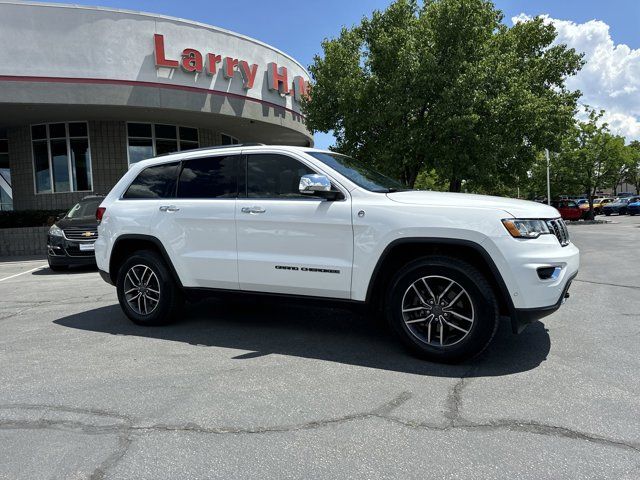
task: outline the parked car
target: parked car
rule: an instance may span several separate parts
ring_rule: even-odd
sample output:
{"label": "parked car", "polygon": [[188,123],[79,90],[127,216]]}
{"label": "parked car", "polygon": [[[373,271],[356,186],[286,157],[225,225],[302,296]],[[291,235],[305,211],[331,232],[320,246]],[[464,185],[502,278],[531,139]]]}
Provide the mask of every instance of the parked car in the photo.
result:
{"label": "parked car", "polygon": [[632,197],[624,197],[618,198],[614,201],[607,204],[602,208],[603,213],[607,216],[613,214],[626,215],[628,210],[628,204],[637,201],[640,197]]}
{"label": "parked car", "polygon": [[552,206],[553,206],[558,210],[560,214],[562,219],[566,220],[575,221],[580,220],[583,216],[583,211],[578,205],[575,201],[569,200],[561,200],[559,201],[552,202]]}
{"label": "parked car", "polygon": [[510,317],[513,331],[560,308],[579,266],[579,253],[556,209],[535,202],[477,195],[409,190],[403,185],[370,169],[367,165],[338,153],[302,147],[234,145],[173,154],[133,164],[100,205],[95,215],[100,220],[95,256],[102,279],[115,286],[122,310],[134,322],[142,325],[165,324],[181,316],[182,299],[195,295],[228,293],[248,299],[254,294],[285,295],[368,306],[370,311],[383,313],[401,341],[418,355],[433,360],[451,362],[475,356],[487,347],[496,332],[501,314]]}
{"label": "parked car", "polygon": [[640,214],[640,199],[635,199],[637,200],[628,204],[627,208],[629,215],[633,216],[639,214]]}
{"label": "parked car", "polygon": [[607,204],[612,202],[615,199],[611,198],[603,197],[605,198],[598,198],[593,200],[594,214],[598,215],[602,214],[602,207]]}
{"label": "parked car", "polygon": [[103,200],[104,196],[86,196],[71,208],[63,217],[58,219],[50,228],[47,239],[47,254],[49,266],[54,271],[64,270],[73,265],[86,265],[95,264],[94,243],[97,237],[97,227],[98,223],[95,216],[96,209]]}
{"label": "parked car", "polygon": [[588,216],[589,208],[589,201],[586,199],[581,199],[576,202],[581,211],[581,218],[585,218]]}

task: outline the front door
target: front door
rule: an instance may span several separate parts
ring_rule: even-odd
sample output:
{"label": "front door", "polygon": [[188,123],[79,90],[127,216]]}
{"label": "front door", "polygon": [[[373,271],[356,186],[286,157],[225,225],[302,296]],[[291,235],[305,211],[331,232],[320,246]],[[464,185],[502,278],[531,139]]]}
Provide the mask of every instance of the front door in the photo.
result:
{"label": "front door", "polygon": [[245,158],[246,184],[240,193],[236,206],[239,283],[241,290],[341,298],[350,298],[353,251],[353,235],[350,197],[341,200],[331,201],[300,194],[298,188],[300,177],[305,174],[318,173],[300,159],[274,153],[270,154],[248,154]]}

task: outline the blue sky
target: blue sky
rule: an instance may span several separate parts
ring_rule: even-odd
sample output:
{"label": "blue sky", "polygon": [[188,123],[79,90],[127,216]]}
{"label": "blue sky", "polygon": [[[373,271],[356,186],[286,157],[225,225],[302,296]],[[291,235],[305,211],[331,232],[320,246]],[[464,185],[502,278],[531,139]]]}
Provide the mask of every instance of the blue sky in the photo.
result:
{"label": "blue sky", "polygon": [[[564,21],[562,38],[577,43],[572,46],[593,52],[594,63],[598,68],[582,74],[574,86],[584,91],[586,86],[585,97],[589,104],[610,110],[617,115],[612,121],[628,138],[640,136],[640,101],[636,105],[638,111],[628,109],[629,102],[625,95],[640,97],[640,92],[635,95],[635,88],[640,89],[640,29],[640,0],[495,0],[496,6],[505,12],[505,20],[510,26],[512,17],[524,14],[531,16],[546,14],[552,19]],[[335,36],[343,25],[350,26],[375,9],[384,9],[390,0],[329,0],[308,2],[297,0],[258,1],[254,0],[235,1],[187,0],[180,1],[156,0],[99,0],[89,1],[75,0],[71,2],[59,2],[139,10],[191,19],[236,31],[257,38],[286,52],[308,66],[316,53],[320,53],[320,43],[323,38]],[[616,65],[609,61],[609,66],[620,78],[613,83],[602,64],[609,57],[616,58]],[[322,147],[330,146],[332,139],[330,135],[317,134],[316,145]],[[612,51],[604,54],[607,58],[595,58],[604,51],[592,42],[596,37]],[[628,71],[620,75],[618,66],[621,61],[628,63]],[[620,43],[628,45],[630,51],[617,48]]]}

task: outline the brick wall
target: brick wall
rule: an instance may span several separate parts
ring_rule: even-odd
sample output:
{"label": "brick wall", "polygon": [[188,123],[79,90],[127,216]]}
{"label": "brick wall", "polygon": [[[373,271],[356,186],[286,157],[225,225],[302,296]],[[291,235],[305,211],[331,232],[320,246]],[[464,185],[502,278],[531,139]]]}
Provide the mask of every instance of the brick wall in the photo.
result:
{"label": "brick wall", "polygon": [[47,233],[50,227],[27,227],[25,228],[20,228],[0,229],[0,257],[5,256],[36,255],[46,256]]}
{"label": "brick wall", "polygon": [[89,126],[89,138],[91,149],[92,165],[94,186],[94,192],[106,195],[128,169],[126,123],[118,121],[90,121]]}
{"label": "brick wall", "polygon": [[219,133],[209,129],[199,128],[199,143],[200,147],[217,146],[221,144],[221,138]]}

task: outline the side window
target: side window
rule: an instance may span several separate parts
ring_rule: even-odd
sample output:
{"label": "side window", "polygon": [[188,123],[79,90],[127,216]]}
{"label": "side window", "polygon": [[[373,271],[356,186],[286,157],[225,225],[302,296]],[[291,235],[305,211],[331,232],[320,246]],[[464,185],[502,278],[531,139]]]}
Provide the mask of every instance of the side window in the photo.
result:
{"label": "side window", "polygon": [[233,156],[221,156],[202,158],[184,161],[178,184],[177,198],[235,198],[237,194],[237,174],[239,155]]}
{"label": "side window", "polygon": [[299,193],[299,183],[301,176],[316,173],[300,162],[288,156],[275,154],[257,154],[247,156],[247,197],[252,198],[310,198]]}
{"label": "side window", "polygon": [[149,167],[140,172],[138,176],[130,186],[122,198],[128,199],[150,199],[173,198],[175,193],[178,170],[180,163],[176,162]]}

